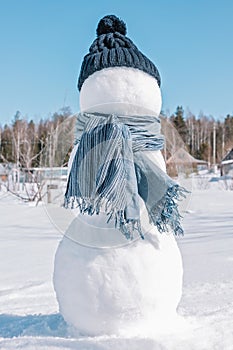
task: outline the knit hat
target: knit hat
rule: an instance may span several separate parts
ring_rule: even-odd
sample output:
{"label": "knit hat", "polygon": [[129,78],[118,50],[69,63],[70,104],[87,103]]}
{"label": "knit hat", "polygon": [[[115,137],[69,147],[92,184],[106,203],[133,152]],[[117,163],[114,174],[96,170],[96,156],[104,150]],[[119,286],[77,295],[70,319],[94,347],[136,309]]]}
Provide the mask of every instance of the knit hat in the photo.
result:
{"label": "knit hat", "polygon": [[78,89],[80,90],[85,80],[92,74],[105,68],[116,67],[129,67],[139,69],[152,76],[156,79],[159,86],[160,86],[161,82],[160,76],[157,68],[145,55],[141,53],[131,40],[126,35],[126,26],[124,22],[114,15],[109,15],[102,18],[98,24],[96,32],[97,36],[90,48],[88,54],[84,57],[78,81]]}

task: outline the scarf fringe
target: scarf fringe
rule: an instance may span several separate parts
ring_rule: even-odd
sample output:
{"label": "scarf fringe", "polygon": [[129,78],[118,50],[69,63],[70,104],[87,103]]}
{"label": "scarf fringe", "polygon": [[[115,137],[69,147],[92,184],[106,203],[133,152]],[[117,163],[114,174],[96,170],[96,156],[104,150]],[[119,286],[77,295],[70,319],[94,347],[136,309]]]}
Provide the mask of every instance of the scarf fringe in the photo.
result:
{"label": "scarf fringe", "polygon": [[[184,234],[180,221],[182,217],[179,212],[177,201],[180,201],[184,198],[186,198],[186,193],[191,193],[183,187],[181,187],[177,184],[170,186],[165,194],[162,198],[149,212],[150,221],[155,225],[160,233],[169,232],[169,228],[171,228],[176,236]],[[81,214],[98,215],[101,207],[105,206],[105,211],[108,218],[107,223],[113,220],[115,221],[115,228],[119,229],[126,239],[131,240],[134,238],[134,232],[137,231],[141,238],[145,239],[141,228],[141,224],[140,220],[129,220],[125,218],[124,210],[120,210],[118,211],[112,208],[110,203],[105,201],[101,197],[97,200],[91,200],[78,197],[70,197],[65,199],[64,207],[73,209],[75,208],[79,208]]]}
{"label": "scarf fringe", "polygon": [[73,209],[78,208],[81,214],[87,214],[91,216],[100,214],[100,208],[105,207],[104,211],[107,216],[107,223],[113,220],[115,221],[115,228],[120,230],[127,240],[133,240],[135,231],[137,231],[142,240],[144,237],[141,227],[141,223],[140,220],[131,219],[133,220],[126,219],[124,214],[124,210],[118,210],[111,208],[111,203],[107,202],[101,198],[97,200],[90,200],[75,196],[73,197],[65,198],[64,207]]}
{"label": "scarf fringe", "polygon": [[180,235],[184,235],[184,232],[181,226],[180,219],[183,217],[179,213],[178,207],[178,203],[175,201],[180,201],[184,198],[186,198],[186,194],[190,192],[183,187],[181,187],[177,184],[170,186],[167,190],[165,194],[161,199],[149,212],[149,216],[152,223],[156,225],[160,233],[169,232],[169,228],[171,228],[176,236]]}

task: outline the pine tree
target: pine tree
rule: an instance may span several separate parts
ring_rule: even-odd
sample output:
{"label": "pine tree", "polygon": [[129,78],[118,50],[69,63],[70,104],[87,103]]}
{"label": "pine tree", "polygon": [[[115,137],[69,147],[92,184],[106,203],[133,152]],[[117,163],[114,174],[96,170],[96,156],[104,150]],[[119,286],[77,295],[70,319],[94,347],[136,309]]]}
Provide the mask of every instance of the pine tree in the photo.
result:
{"label": "pine tree", "polygon": [[179,133],[182,139],[185,143],[187,142],[188,134],[188,130],[185,122],[184,115],[184,111],[182,107],[183,106],[178,106],[176,110],[175,115],[171,116],[171,119],[175,127]]}

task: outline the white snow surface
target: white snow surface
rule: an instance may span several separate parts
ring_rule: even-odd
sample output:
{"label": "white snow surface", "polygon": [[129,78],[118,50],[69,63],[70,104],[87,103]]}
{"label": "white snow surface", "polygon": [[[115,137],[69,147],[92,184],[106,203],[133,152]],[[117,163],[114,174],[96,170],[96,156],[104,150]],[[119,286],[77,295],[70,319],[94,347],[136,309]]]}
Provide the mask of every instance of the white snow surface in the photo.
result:
{"label": "white snow surface", "polygon": [[204,189],[200,189],[200,184],[194,183],[193,191],[187,212],[184,216],[183,225],[186,235],[177,239],[183,259],[184,271],[184,280],[183,295],[178,310],[181,319],[161,334],[157,334],[155,325],[154,329],[138,330],[138,334],[128,332],[120,336],[110,336],[88,337],[78,334],[68,327],[59,313],[52,282],[54,258],[57,247],[62,237],[52,224],[43,206],[36,207],[21,202],[7,193],[0,192],[0,254],[1,258],[0,267],[0,349],[24,349],[28,350],[41,349],[71,349],[80,350],[113,349],[142,350],[146,349],[175,350],[179,349],[196,350],[232,350],[233,346],[233,218],[232,210],[233,191],[226,190],[217,182],[212,182]]}
{"label": "white snow surface", "polygon": [[91,75],[84,81],[80,94],[80,107],[81,111],[96,112],[109,114],[116,113],[116,115],[152,115],[159,116],[161,109],[162,102],[160,89],[155,78],[148,74],[138,69],[126,67],[112,67],[100,70]]}

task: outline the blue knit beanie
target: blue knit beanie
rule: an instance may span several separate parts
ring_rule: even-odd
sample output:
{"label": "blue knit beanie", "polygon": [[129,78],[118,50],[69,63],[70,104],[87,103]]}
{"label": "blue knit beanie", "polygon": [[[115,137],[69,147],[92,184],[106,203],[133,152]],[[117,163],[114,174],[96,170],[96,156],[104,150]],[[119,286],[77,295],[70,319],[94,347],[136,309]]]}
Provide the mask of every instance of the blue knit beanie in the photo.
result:
{"label": "blue knit beanie", "polygon": [[143,71],[154,77],[156,79],[159,86],[161,82],[160,76],[158,70],[155,66],[146,56],[141,53],[130,39],[126,37],[126,26],[124,22],[114,15],[109,15],[102,18],[98,24],[96,34],[97,32],[97,37],[94,41],[89,50],[89,53],[84,57],[78,81],[78,89],[80,90],[85,80],[92,74],[105,68],[116,67],[132,67]]}

